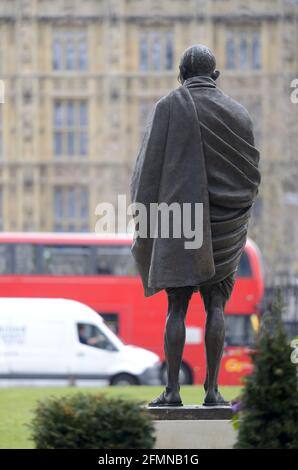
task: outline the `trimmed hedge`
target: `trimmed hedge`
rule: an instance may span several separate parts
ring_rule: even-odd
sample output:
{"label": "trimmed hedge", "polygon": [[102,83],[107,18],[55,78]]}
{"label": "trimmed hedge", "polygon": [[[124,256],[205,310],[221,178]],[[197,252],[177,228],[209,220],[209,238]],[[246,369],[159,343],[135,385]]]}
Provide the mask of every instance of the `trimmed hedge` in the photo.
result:
{"label": "trimmed hedge", "polygon": [[151,449],[155,444],[154,427],[151,419],[142,407],[142,403],[118,398],[107,398],[102,394],[95,395],[79,393],[74,395],[57,398],[51,398],[38,402],[30,428],[33,440],[37,449]]}

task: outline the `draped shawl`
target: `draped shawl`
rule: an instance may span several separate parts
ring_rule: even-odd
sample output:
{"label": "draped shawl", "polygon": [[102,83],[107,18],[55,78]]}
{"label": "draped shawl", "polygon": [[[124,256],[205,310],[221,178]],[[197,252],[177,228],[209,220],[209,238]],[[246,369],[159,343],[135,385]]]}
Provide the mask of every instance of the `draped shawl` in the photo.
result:
{"label": "draped shawl", "polygon": [[[252,121],[245,108],[222,92],[210,77],[198,76],[186,80],[183,84],[159,100],[155,105],[147,124],[132,174],[130,185],[131,199],[132,203],[142,203],[149,210],[152,203],[162,204],[185,203],[191,204],[202,203],[203,211],[203,222],[202,226],[203,242],[199,248],[191,249],[185,247],[185,243],[189,239],[182,233],[180,238],[171,237],[165,238],[160,236],[134,237],[132,252],[142,279],[145,296],[150,296],[167,287],[194,286],[196,291],[202,285],[221,281],[236,270],[245,245],[249,216],[260,184],[260,174],[258,169],[259,153],[254,144]],[[152,221],[148,215],[147,223],[149,232]],[[194,211],[191,211],[191,219],[194,224]]]}

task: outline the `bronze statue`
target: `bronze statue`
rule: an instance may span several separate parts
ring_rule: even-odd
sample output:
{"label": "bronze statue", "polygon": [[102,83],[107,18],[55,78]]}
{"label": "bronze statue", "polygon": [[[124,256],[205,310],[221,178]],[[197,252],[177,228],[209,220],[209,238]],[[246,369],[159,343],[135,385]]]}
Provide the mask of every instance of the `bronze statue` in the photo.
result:
{"label": "bronze statue", "polygon": [[[148,406],[181,406],[179,374],[185,340],[185,319],[189,302],[193,293],[199,291],[203,299],[207,317],[205,332],[207,371],[204,385],[206,393],[204,406],[219,406],[228,404],[218,391],[217,381],[225,338],[224,307],[231,294],[239,261],[246,242],[248,221],[257,194],[260,181],[260,174],[258,169],[259,153],[254,144],[252,121],[246,109],[219,89],[215,83],[219,75],[214,56],[210,49],[202,45],[194,45],[183,52],[180,64],[179,86],[157,102],[148,122],[134,168],[131,181],[131,199],[136,206],[140,204],[147,209],[145,219],[137,218],[141,211],[135,210],[136,230],[132,251],[143,282],[145,297],[165,289],[168,297],[168,305],[164,341],[168,381],[165,389],[160,396],[152,401]],[[189,203],[192,209],[198,203],[202,204],[202,226],[195,225],[195,234],[201,230],[201,242],[189,247],[186,243],[190,239],[181,229],[179,237],[173,233],[182,223],[180,219],[171,225],[167,236],[161,235],[158,223],[159,211],[149,214],[152,207],[158,207],[162,204],[174,209],[175,203],[179,208]],[[139,235],[140,220],[146,228],[146,235]],[[189,216],[191,224],[197,222],[192,210]]]}

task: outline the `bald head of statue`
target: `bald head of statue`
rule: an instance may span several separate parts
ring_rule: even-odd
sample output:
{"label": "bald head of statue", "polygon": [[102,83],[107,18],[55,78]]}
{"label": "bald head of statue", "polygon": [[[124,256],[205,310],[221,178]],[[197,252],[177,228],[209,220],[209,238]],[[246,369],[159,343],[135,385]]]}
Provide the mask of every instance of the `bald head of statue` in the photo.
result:
{"label": "bald head of statue", "polygon": [[180,60],[178,80],[181,84],[187,79],[196,76],[210,76],[214,81],[219,77],[220,73],[216,68],[216,61],[215,57],[213,53],[207,46],[200,44],[195,44],[184,51]]}

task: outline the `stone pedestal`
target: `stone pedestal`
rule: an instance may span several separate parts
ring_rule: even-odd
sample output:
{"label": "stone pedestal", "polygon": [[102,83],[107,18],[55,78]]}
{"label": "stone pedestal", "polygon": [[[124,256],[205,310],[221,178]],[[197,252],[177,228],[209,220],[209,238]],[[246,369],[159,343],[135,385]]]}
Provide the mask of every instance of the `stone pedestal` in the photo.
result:
{"label": "stone pedestal", "polygon": [[155,447],[157,449],[226,449],[233,448],[236,440],[236,433],[231,423],[232,415],[232,411],[229,406],[217,407],[207,407],[195,405],[190,405],[179,407],[147,407],[148,412],[154,421],[157,436]]}

